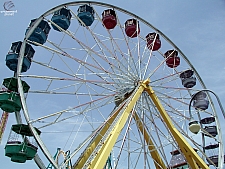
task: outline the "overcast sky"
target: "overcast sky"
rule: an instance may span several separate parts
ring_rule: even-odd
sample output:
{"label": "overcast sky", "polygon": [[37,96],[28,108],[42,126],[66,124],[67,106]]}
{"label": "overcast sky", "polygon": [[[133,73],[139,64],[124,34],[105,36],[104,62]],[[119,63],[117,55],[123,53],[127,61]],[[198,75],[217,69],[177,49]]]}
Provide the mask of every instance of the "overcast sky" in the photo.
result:
{"label": "overcast sky", "polygon": [[[207,87],[217,93],[223,103],[225,103],[225,92],[224,88],[225,80],[225,64],[224,60],[225,56],[225,0],[189,0],[187,1],[181,0],[116,0],[112,1],[108,0],[103,0],[103,2],[110,3],[125,9],[141,17],[156,27],[173,41],[183,52],[188,58],[201,76]],[[15,7],[12,9],[18,11],[12,16],[4,16],[4,13],[0,13],[0,57],[0,79],[2,80],[13,75],[13,72],[8,69],[5,65],[5,57],[10,47],[12,42],[24,39],[24,33],[31,19],[38,17],[46,11],[53,7],[65,2],[67,1],[61,0],[48,1],[42,0],[31,0],[13,0]],[[4,156],[4,147],[9,134],[10,126],[15,123],[14,114],[10,114],[9,121],[0,146],[0,159],[1,163],[0,168],[7,169],[23,168],[24,169],[33,169],[37,168],[34,162],[30,161],[24,164],[20,164],[12,163],[9,158]],[[3,5],[5,1],[0,0],[0,11],[4,11]]]}

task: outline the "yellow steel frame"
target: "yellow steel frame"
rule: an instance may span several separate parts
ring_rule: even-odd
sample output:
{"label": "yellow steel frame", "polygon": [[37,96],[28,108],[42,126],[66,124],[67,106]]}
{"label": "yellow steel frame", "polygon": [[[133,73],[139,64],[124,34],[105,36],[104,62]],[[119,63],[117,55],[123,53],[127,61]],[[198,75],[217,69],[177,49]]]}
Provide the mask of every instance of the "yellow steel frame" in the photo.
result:
{"label": "yellow steel frame", "polygon": [[176,141],[180,149],[184,155],[187,161],[192,169],[198,169],[199,167],[203,169],[209,169],[209,168],[206,163],[202,160],[196,152],[184,138],[180,133],[175,127],[172,122],[169,116],[164,109],[151,86],[148,86],[145,90],[150,96],[155,105],[160,113],[165,123]]}
{"label": "yellow steel frame", "polygon": [[158,152],[154,145],[154,144],[149,135],[147,131],[141,121],[137,113],[135,111],[134,118],[140,131],[143,135],[145,140],[148,145],[148,148],[152,157],[153,158],[156,169],[166,169],[167,167],[165,165]]}
{"label": "yellow steel frame", "polygon": [[79,169],[83,168],[86,162],[95,149],[96,147],[100,142],[102,138],[105,134],[117,116],[120,111],[121,111],[122,107],[121,107],[117,109],[111,117],[107,120],[105,124],[101,130],[97,135],[95,138],[83,153],[80,159],[73,167],[73,169]]}
{"label": "yellow steel frame", "polygon": [[4,133],[8,118],[9,114],[9,113],[4,111],[1,118],[0,123],[0,143],[1,143],[3,135],[3,133]]}
{"label": "yellow steel frame", "polygon": [[[148,79],[139,84],[138,88],[125,108],[122,114],[117,121],[116,124],[107,137],[104,143],[101,143],[100,141],[102,137],[107,131],[114,120],[118,115],[121,110],[121,108],[117,110],[111,118],[107,122],[101,131],[86,150],[83,154],[81,159],[76,166],[73,166],[73,169],[81,169],[87,161],[99,143],[101,146],[95,156],[92,160],[88,165],[87,169],[103,169],[109,155],[112,149],[115,144],[117,139],[125,124],[129,116],[137,101],[143,92],[146,91],[149,95],[153,102],[157,108],[162,118],[176,141],[180,149],[184,155],[189,165],[193,169],[199,169],[197,168],[205,169],[209,169],[206,163],[200,158],[196,152],[184,138],[180,133],[175,127],[172,122],[169,116],[166,112],[153,90],[149,84],[150,80]],[[148,146],[149,150],[154,161],[155,166],[157,169],[161,168],[165,169],[167,168],[156,149],[148,133],[135,111],[134,118],[139,129],[142,133]]]}

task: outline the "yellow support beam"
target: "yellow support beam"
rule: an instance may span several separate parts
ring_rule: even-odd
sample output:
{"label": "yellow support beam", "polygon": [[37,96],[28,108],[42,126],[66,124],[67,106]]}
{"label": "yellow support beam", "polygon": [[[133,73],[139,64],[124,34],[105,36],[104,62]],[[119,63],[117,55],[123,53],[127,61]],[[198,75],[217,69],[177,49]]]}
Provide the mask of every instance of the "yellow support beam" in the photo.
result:
{"label": "yellow support beam", "polygon": [[184,138],[180,133],[175,127],[172,122],[169,116],[166,112],[164,108],[160,102],[152,88],[152,87],[149,86],[145,88],[145,91],[149,94],[151,98],[161,115],[161,116],[166,124],[166,125],[172,134],[182,152],[186,158],[187,161],[192,169],[198,169],[199,167],[202,169],[209,169],[209,168],[205,162],[204,162],[190,145]]}
{"label": "yellow support beam", "polygon": [[9,113],[4,111],[1,118],[0,123],[0,143],[1,143],[4,131],[5,131],[5,129],[8,119]]}
{"label": "yellow support beam", "polygon": [[78,162],[74,164],[72,168],[75,169],[80,169],[84,167],[84,165],[92,153],[95,149],[98,144],[109,128],[110,126],[113,122],[117,116],[118,114],[121,110],[123,106],[122,104],[114,113],[106,122],[102,129],[101,130],[92,142],[86,149],[83,153]]}
{"label": "yellow support beam", "polygon": [[129,115],[133,108],[135,104],[139,98],[149,82],[149,80],[145,80],[147,81],[142,82],[136,91],[128,104],[125,108],[122,114],[118,120],[115,126],[106,139],[106,141],[104,142],[99,150],[96,155],[91,162],[88,167],[88,169],[100,169],[104,168],[105,165],[108,157],[109,156],[112,149],[115,144],[117,139],[125,124],[129,116]]}
{"label": "yellow support beam", "polygon": [[[170,131],[173,136],[191,168],[194,169],[198,169],[199,167],[202,169],[210,169],[207,165],[198,155],[190,145],[175,127],[172,122],[169,116],[161,104],[159,99],[157,97],[152,88],[148,85],[150,81],[149,79],[142,82],[141,82],[136,91],[131,97],[132,97],[119,118],[114,127],[103,143],[100,142],[102,138],[106,133],[111,125],[117,117],[123,106],[122,106],[112,115],[96,137],[85,151],[81,157],[80,161],[72,168],[75,169],[80,169],[84,167],[84,165],[98,145],[101,144],[101,146],[98,151],[95,155],[92,160],[88,165],[87,169],[100,169],[104,168],[106,162],[114,145],[126,123],[131,111],[144,90],[148,93],[161,115],[166,125]],[[155,166],[157,169],[161,169],[161,168],[165,169],[167,168],[163,162],[151,139],[137,114],[135,112],[134,117],[137,123],[138,128],[142,133],[145,139],[149,146],[148,147],[150,151],[151,155],[154,160]]]}
{"label": "yellow support beam", "polygon": [[151,156],[154,160],[154,162],[156,169],[167,169],[167,168],[160,156],[156,148],[155,147],[153,142],[148,134],[148,133],[142,123],[137,113],[135,111],[134,118],[139,129],[143,135],[145,139],[145,142],[148,144],[148,148],[150,152]]}

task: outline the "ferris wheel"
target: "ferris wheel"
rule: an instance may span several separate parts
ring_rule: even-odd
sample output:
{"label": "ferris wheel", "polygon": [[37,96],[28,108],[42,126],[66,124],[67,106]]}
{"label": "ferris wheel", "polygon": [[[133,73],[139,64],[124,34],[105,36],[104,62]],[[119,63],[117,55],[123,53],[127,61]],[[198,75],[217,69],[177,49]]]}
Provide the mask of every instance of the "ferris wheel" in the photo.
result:
{"label": "ferris wheel", "polygon": [[[4,91],[0,92],[0,106],[4,112],[3,120],[7,118],[8,113],[15,112],[18,123],[12,126],[12,130],[5,148],[6,154],[12,161],[22,163],[34,159],[40,168],[72,168],[76,169],[87,168],[93,169],[130,168],[155,168],[159,169],[176,168],[223,168],[224,158],[222,134],[215,106],[200,76],[188,59],[176,45],[163,33],[148,22],[133,13],[109,4],[90,1],[79,1],[62,4],[51,9],[36,19],[32,19],[25,33],[24,41],[13,42],[6,58],[6,65],[14,72],[14,76],[3,80]],[[26,121],[22,124],[21,118],[23,114]],[[64,160],[58,160],[62,153]],[[34,139],[35,144],[30,141],[30,137]],[[43,156],[37,156],[43,152]],[[47,164],[42,164],[47,160]]]}

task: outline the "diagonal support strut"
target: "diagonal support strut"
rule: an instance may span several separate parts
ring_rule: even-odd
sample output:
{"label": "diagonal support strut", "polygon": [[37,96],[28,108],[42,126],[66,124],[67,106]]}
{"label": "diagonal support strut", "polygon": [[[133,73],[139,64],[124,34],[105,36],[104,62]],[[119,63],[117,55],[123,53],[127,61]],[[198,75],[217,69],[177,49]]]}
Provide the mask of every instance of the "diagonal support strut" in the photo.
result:
{"label": "diagonal support strut", "polygon": [[151,86],[147,86],[145,89],[145,90],[149,95],[157,108],[166,125],[170,131],[176,141],[178,145],[185,157],[187,161],[192,169],[198,169],[199,167],[203,169],[209,169],[209,167],[207,165],[199,156],[190,145],[184,138],[180,133],[175,127],[172,122],[169,116],[160,102],[160,100],[159,100]]}
{"label": "diagonal support strut", "polygon": [[[115,115],[109,120],[107,125],[103,127],[103,129],[92,143],[91,146],[87,147],[87,151],[85,153],[84,157],[81,159],[79,169],[88,161],[89,157],[97,146],[97,145],[102,137],[108,130],[114,119],[118,117],[118,119],[112,129],[106,137],[105,141],[101,145],[90,162],[88,162],[88,169],[99,169],[104,168],[106,162],[119,136],[127,121],[129,116],[137,101],[141,95],[144,91],[148,93],[154,104],[158,110],[166,125],[170,131],[178,145],[185,157],[188,163],[192,169],[198,169],[199,167],[203,169],[210,169],[207,165],[199,156],[185,139],[181,134],[175,127],[172,122],[169,116],[160,102],[152,88],[149,84],[150,80],[148,79],[139,84],[135,92],[131,96],[130,101],[124,107],[122,114],[119,117],[119,113],[122,109],[115,113]],[[145,141],[148,143],[148,147],[150,151],[151,155],[154,160],[155,166],[157,169],[160,168],[166,169],[167,168],[164,163],[156,149],[151,139],[135,111],[134,117],[134,121],[135,120],[139,129],[144,137]],[[73,166],[74,169],[75,169],[79,166]]]}

